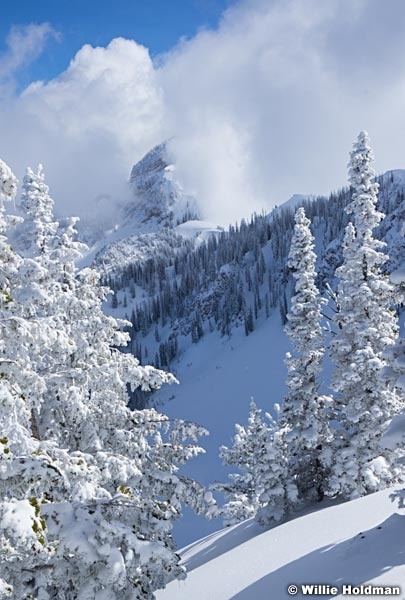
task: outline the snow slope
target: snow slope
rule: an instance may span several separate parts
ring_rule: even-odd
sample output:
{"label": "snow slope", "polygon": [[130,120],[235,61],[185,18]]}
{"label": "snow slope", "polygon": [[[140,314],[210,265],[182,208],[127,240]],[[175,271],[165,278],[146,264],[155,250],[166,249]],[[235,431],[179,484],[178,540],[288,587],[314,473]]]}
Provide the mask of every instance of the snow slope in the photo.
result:
{"label": "snow slope", "polygon": [[[328,584],[338,587],[337,598],[350,597],[342,594],[344,584],[356,585],[371,582],[375,585],[403,587],[400,595],[384,595],[385,599],[405,597],[405,512],[397,509],[397,501],[390,498],[394,490],[386,490],[360,499],[337,505],[322,504],[320,510],[305,514],[269,530],[262,530],[252,519],[237,525],[217,532],[186,547],[181,554],[189,575],[185,582],[174,581],[164,590],[157,593],[157,600],[281,600],[285,598],[304,598],[300,586],[304,584]],[[299,591],[295,596],[289,595],[287,588],[291,583],[297,585]],[[324,599],[334,596],[321,593],[317,598]],[[357,598],[371,597],[360,594]]]}
{"label": "snow slope", "polygon": [[212,235],[219,235],[225,230],[221,227],[206,221],[198,220],[190,220],[176,226],[175,231],[181,235],[186,238],[191,239],[197,238],[197,242],[201,242],[208,239]]}
{"label": "snow slope", "polygon": [[[269,319],[263,321],[247,338],[242,327],[233,330],[232,338],[223,337],[217,332],[204,336],[197,344],[193,344],[171,369],[181,383],[177,386],[165,386],[156,393],[155,400],[164,404],[163,410],[169,417],[180,418],[196,422],[209,430],[210,436],[201,440],[201,445],[206,449],[206,453],[189,462],[184,472],[206,485],[219,481],[226,481],[228,470],[220,463],[219,450],[220,445],[231,445],[235,423],[247,423],[250,399],[253,397],[257,405],[265,411],[272,411],[274,403],[279,403],[286,391],[284,358],[286,351],[290,349],[288,340],[283,331],[279,316],[276,311]],[[187,511],[183,518],[176,525],[174,534],[178,544],[182,546],[222,526],[221,520],[210,522]]]}

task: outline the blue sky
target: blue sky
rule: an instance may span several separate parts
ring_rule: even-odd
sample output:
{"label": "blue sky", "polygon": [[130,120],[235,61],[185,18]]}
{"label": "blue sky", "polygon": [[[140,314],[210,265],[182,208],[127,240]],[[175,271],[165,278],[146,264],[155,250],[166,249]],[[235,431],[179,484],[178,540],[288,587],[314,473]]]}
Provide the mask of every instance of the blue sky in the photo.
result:
{"label": "blue sky", "polygon": [[360,130],[368,130],[375,153],[377,173],[405,166],[405,1],[399,0],[257,0],[67,0],[6,0],[1,6],[0,39],[0,155],[21,180],[26,167],[42,163],[58,208],[68,214],[100,213],[100,206],[112,207],[128,198],[128,178],[132,165],[157,144],[168,138],[176,169],[174,175],[189,193],[196,193],[205,219],[224,225],[286,201],[292,194],[326,194],[347,184],[346,168],[350,149]]}
{"label": "blue sky", "polygon": [[191,38],[202,28],[215,28],[224,10],[232,4],[233,0],[32,0],[15,0],[14,2],[6,1],[1,8],[0,33],[0,53],[6,51],[6,38],[12,26],[48,22],[60,35],[56,38],[50,39],[44,53],[35,61],[19,72],[19,87],[23,87],[35,79],[48,80],[65,70],[73,56],[85,44],[96,46],[105,46],[114,38],[120,36],[134,40],[147,47],[153,57],[172,48],[182,37]]}

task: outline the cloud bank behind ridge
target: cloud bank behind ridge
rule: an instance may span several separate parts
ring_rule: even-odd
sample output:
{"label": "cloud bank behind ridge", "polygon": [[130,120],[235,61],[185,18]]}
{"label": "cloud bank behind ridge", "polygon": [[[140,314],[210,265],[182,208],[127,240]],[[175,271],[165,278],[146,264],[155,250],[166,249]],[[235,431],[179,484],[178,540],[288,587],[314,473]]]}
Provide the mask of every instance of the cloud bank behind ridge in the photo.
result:
{"label": "cloud bank behind ridge", "polygon": [[[0,57],[0,110],[1,154],[21,179],[25,166],[43,163],[60,212],[83,215],[108,206],[125,197],[130,166],[155,144],[174,135],[170,145],[178,165],[177,175],[188,190],[197,192],[206,218],[225,224],[285,200],[294,193],[326,193],[345,184],[347,156],[358,130],[367,128],[372,138],[379,171],[405,166],[405,58],[405,4],[400,0],[391,0],[388,8],[378,0],[244,0],[227,9],[216,31],[205,30],[152,62],[147,49],[133,41],[116,38],[105,48],[82,47],[64,73],[50,82],[34,82],[18,96],[4,85],[25,60],[24,56],[12,58],[12,44],[7,56]],[[52,29],[34,25],[24,33],[28,43],[37,34],[43,47]]]}

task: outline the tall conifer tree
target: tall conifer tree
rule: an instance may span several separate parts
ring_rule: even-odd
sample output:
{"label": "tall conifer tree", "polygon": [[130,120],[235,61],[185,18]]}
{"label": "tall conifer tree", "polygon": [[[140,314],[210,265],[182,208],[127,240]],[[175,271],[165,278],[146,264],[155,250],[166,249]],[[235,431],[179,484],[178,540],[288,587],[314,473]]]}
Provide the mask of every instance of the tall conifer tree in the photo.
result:
{"label": "tall conifer tree", "polygon": [[343,247],[344,262],[335,272],[338,279],[338,300],[341,310],[335,315],[336,333],[331,344],[331,357],[335,367],[331,385],[336,393],[336,416],[342,429],[337,432],[337,447],[334,454],[329,490],[333,494],[338,493],[348,497],[355,497],[384,488],[395,480],[395,474],[388,452],[382,451],[379,444],[386,423],[398,409],[398,398],[395,392],[385,386],[381,378],[381,372],[385,365],[383,351],[394,342],[397,332],[397,322],[394,311],[391,307],[394,302],[394,289],[381,269],[387,258],[383,251],[385,244],[375,238],[373,231],[385,216],[376,209],[378,185],[375,181],[374,160],[367,133],[363,131],[359,135],[350,156],[349,169],[349,180],[353,191],[352,201],[346,209],[354,221],[347,226]]}
{"label": "tall conifer tree", "polygon": [[297,486],[301,500],[321,499],[323,497],[326,473],[323,457],[323,452],[331,437],[326,410],[331,401],[330,397],[320,394],[319,389],[319,381],[324,353],[324,344],[321,323],[321,297],[315,282],[316,275],[315,268],[314,238],[310,230],[310,221],[306,217],[303,207],[296,210],[294,231],[288,259],[288,266],[295,281],[295,292],[292,298],[285,329],[293,345],[293,354],[287,353],[286,363],[288,370],[287,385],[289,391],[282,404],[280,415],[280,424],[285,428],[284,435],[290,473]]}

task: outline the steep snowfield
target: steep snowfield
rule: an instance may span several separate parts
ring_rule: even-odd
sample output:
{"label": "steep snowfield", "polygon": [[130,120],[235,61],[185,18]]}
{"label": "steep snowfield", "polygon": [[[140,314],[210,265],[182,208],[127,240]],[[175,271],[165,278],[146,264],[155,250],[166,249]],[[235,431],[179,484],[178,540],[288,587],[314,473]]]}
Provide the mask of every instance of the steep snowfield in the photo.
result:
{"label": "steep snowfield", "polygon": [[[204,336],[197,344],[193,344],[171,369],[180,381],[179,386],[166,386],[157,392],[155,397],[158,402],[164,403],[163,410],[169,417],[190,420],[206,427],[210,433],[209,437],[201,439],[201,444],[207,452],[189,463],[184,471],[206,485],[227,479],[227,469],[222,466],[218,449],[222,445],[231,445],[235,423],[247,423],[250,399],[253,397],[257,405],[265,411],[272,411],[274,403],[279,403],[286,391],[284,357],[286,351],[290,349],[288,340],[283,331],[278,311],[269,318],[261,322],[253,333],[246,337],[242,326],[233,330],[232,338],[223,337],[217,332]],[[221,520],[210,522],[187,511],[184,517],[175,527],[175,539],[182,546],[221,527]]]}
{"label": "steep snowfield", "polygon": [[[157,593],[157,600],[281,600],[285,598],[304,598],[300,585],[305,584],[328,584],[338,587],[338,594],[333,596],[325,594],[316,595],[318,599],[350,597],[342,594],[344,584],[358,585],[371,582],[375,585],[403,587],[400,595],[384,595],[384,599],[405,598],[405,512],[397,509],[397,501],[390,497],[394,490],[386,490],[361,499],[333,506],[320,505],[319,510],[306,514],[266,531],[262,530],[252,519],[217,532],[186,547],[181,554],[189,575],[185,582],[174,581],[164,590]],[[297,585],[299,591],[295,596],[289,595],[287,588],[291,583]],[[361,594],[354,597],[361,598],[371,597]]]}
{"label": "steep snowfield", "polygon": [[212,235],[219,235],[224,231],[223,228],[206,221],[196,220],[190,220],[175,226],[175,231],[180,234],[184,237],[190,239],[197,238],[197,242],[201,242],[206,240]]}

